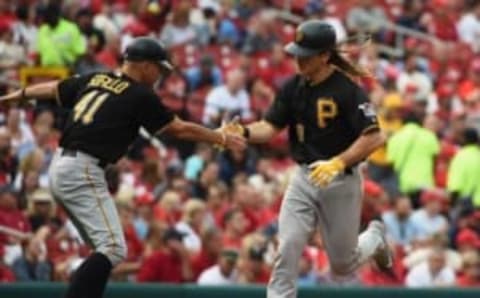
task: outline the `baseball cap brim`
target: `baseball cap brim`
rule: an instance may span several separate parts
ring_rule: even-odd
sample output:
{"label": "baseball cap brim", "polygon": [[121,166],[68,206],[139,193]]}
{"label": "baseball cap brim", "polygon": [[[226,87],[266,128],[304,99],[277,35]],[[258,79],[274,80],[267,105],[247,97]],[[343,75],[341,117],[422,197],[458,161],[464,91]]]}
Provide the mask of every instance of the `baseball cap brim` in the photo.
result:
{"label": "baseball cap brim", "polygon": [[173,65],[170,61],[166,60],[158,60],[146,58],[141,56],[125,54],[123,58],[127,61],[141,62],[142,61],[148,61],[156,63],[160,66],[164,68],[169,71],[175,70]]}
{"label": "baseball cap brim", "polygon": [[291,55],[299,57],[308,57],[317,55],[325,51],[325,49],[309,49],[301,46],[294,42],[289,42],[284,48],[285,52]]}
{"label": "baseball cap brim", "polygon": [[174,70],[174,66],[168,61],[166,60],[162,60],[157,63],[169,71],[173,71]]}

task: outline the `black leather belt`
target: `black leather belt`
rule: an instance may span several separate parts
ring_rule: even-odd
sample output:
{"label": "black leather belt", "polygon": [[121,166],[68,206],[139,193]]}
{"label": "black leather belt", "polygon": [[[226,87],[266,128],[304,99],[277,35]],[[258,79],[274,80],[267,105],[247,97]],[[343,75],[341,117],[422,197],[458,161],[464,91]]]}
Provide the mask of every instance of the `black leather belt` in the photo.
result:
{"label": "black leather belt", "polygon": [[[348,167],[344,169],[344,173],[347,175],[352,175],[353,173],[354,167],[357,167],[355,166],[353,167]],[[308,168],[310,164],[302,163],[301,162],[300,166],[306,167]]]}
{"label": "black leather belt", "polygon": [[[61,156],[76,157],[77,157],[78,150],[63,148],[61,154]],[[101,160],[97,158],[98,160],[98,161],[97,165],[103,169],[105,169],[108,164],[108,162]],[[94,158],[96,158],[95,156]]]}

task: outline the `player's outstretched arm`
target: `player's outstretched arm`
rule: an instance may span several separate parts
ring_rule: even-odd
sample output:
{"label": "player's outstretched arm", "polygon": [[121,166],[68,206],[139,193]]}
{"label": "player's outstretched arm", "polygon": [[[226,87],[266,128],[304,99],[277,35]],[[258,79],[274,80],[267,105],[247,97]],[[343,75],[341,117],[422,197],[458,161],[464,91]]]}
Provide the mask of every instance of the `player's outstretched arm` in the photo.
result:
{"label": "player's outstretched arm", "polygon": [[277,134],[282,131],[269,122],[264,120],[254,122],[249,124],[245,126],[239,123],[237,118],[224,125],[219,129],[222,131],[243,135],[249,143],[256,144],[266,143],[270,140]]}
{"label": "player's outstretched arm", "polygon": [[35,99],[39,100],[46,99],[55,99],[56,93],[57,88],[59,81],[49,81],[51,82],[46,82],[32,85],[13,92],[0,97],[0,103],[11,103],[27,101],[31,99]]}
{"label": "player's outstretched arm", "polygon": [[282,129],[279,129],[269,122],[265,120],[254,122],[246,126],[246,130],[248,131],[248,142],[250,143],[259,144],[268,142],[279,133],[280,133]]}
{"label": "player's outstretched arm", "polygon": [[192,122],[184,121],[177,117],[167,125],[162,131],[181,139],[200,142],[206,142],[217,145],[224,148],[231,149],[238,149],[243,150],[246,146],[246,141],[244,137],[240,135],[222,131],[223,130],[212,130]]}

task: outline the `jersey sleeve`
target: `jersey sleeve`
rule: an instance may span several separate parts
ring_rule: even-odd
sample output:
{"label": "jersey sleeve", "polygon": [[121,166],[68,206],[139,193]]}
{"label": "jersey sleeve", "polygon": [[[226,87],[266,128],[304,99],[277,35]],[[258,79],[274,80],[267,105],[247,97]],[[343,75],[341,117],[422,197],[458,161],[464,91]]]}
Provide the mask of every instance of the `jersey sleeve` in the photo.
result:
{"label": "jersey sleeve", "polygon": [[56,96],[57,104],[61,106],[66,108],[70,108],[70,109],[74,107],[78,99],[78,95],[81,90],[87,85],[91,75],[82,76],[76,75],[69,78],[60,81],[57,87],[57,92]]}
{"label": "jersey sleeve", "polygon": [[365,91],[358,86],[354,86],[352,94],[352,98],[345,98],[344,107],[344,111],[346,119],[349,125],[354,131],[354,135],[359,135],[375,131],[380,129],[375,108],[369,99]]}
{"label": "jersey sleeve", "polygon": [[137,115],[140,125],[144,127],[151,135],[155,133],[166,125],[173,120],[175,115],[165,107],[162,103],[160,99],[156,94],[152,92],[148,92],[145,96],[145,100],[141,103],[141,107]]}
{"label": "jersey sleeve", "polygon": [[288,124],[290,116],[292,112],[289,107],[289,100],[292,100],[291,95],[291,91],[294,87],[293,81],[290,81],[284,85],[277,93],[273,103],[269,108],[266,113],[264,119],[266,121],[278,128],[284,128]]}

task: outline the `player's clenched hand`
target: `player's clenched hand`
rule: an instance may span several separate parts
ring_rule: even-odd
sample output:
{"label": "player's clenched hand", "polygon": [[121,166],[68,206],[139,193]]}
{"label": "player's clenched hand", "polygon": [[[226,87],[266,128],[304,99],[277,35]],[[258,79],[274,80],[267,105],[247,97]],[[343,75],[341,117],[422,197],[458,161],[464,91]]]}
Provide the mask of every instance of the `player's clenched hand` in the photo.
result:
{"label": "player's clenched hand", "polygon": [[244,127],[237,121],[239,121],[237,116],[231,121],[226,123],[222,123],[222,126],[216,130],[223,134],[224,140],[223,144],[216,146],[220,149],[241,150],[245,149],[247,145],[247,141],[244,135]]}
{"label": "player's clenched hand", "polygon": [[246,148],[247,144],[246,139],[242,136],[237,134],[223,133],[224,135],[224,143],[219,146],[223,148],[231,150],[243,150]]}
{"label": "player's clenched hand", "polygon": [[317,161],[308,166],[311,171],[309,177],[312,182],[316,185],[321,187],[325,187],[329,185],[333,180],[336,176],[343,172],[345,168],[345,164],[340,158],[336,157],[326,161]]}
{"label": "player's clenched hand", "polygon": [[244,136],[245,130],[244,126],[239,122],[239,118],[240,117],[236,116],[230,122],[222,123],[222,126],[220,127],[220,131],[231,134],[235,134],[239,135]]}

